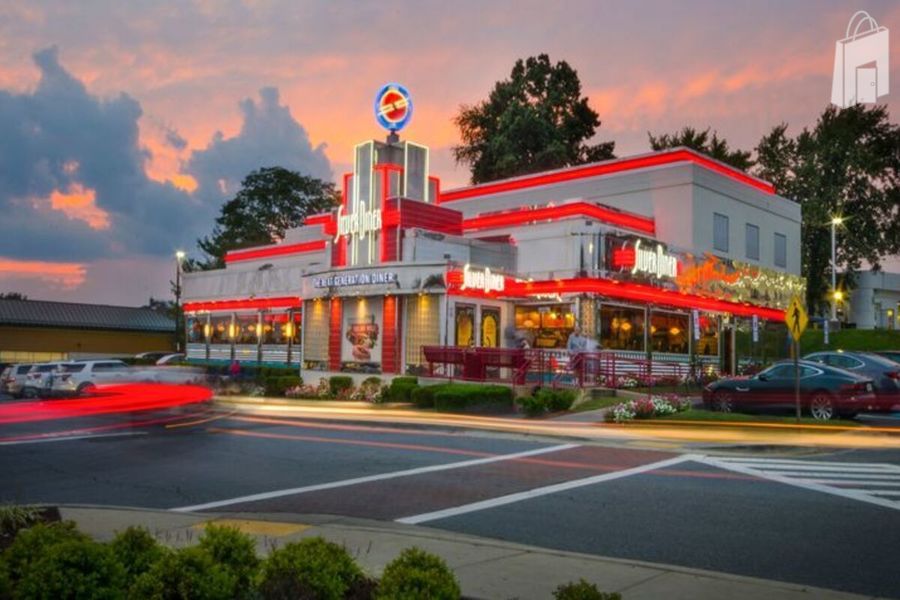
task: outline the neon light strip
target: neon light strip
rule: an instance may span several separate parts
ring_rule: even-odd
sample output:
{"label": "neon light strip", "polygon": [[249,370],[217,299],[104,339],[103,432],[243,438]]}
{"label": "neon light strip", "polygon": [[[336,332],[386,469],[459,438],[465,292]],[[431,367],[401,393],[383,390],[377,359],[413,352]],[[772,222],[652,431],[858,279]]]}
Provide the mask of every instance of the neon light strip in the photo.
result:
{"label": "neon light strip", "polygon": [[[661,289],[648,285],[617,281],[603,278],[576,278],[527,282],[513,279],[508,277],[505,283],[505,290],[501,293],[493,292],[487,296],[492,298],[523,297],[550,294],[583,293],[595,293],[613,298],[637,301],[645,303],[716,312],[722,312],[740,316],[751,316],[756,315],[761,318],[779,321],[785,319],[783,310],[722,300]],[[447,275],[450,293],[454,295],[476,295],[473,290],[459,290],[459,284],[462,280],[462,271],[451,271]]]}
{"label": "neon light strip", "polygon": [[479,230],[500,228],[528,224],[535,221],[548,220],[556,220],[574,217],[592,217],[602,222],[620,226],[651,235],[655,235],[655,222],[653,218],[627,213],[585,202],[575,202],[569,204],[532,210],[518,210],[469,218],[463,221],[463,229],[468,230]]}
{"label": "neon light strip", "polygon": [[328,243],[324,240],[313,241],[294,244],[285,244],[238,251],[231,251],[226,254],[225,260],[226,264],[235,262],[285,256],[302,253],[324,251]]}
{"label": "neon light strip", "polygon": [[228,311],[246,309],[296,308],[302,306],[302,299],[298,297],[276,297],[272,298],[239,299],[212,301],[186,302],[183,307],[185,312],[206,311]]}
{"label": "neon light strip", "polygon": [[304,225],[308,226],[317,225],[328,225],[333,221],[334,217],[332,213],[320,213],[322,214],[312,215],[307,217],[304,222]]}
{"label": "neon light strip", "polygon": [[689,162],[706,168],[768,194],[774,194],[775,190],[772,184],[688,150],[683,149],[646,156],[610,161],[603,163],[551,172],[449,191],[441,194],[439,203],[489,195],[593,177],[608,175],[681,162]]}

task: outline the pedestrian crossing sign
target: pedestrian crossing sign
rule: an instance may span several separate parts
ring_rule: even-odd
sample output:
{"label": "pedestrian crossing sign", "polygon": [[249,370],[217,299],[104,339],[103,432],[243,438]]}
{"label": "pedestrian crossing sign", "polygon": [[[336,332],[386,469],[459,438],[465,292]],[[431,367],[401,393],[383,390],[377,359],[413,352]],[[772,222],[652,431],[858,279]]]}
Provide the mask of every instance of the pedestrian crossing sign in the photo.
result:
{"label": "pedestrian crossing sign", "polygon": [[799,342],[800,338],[808,323],[808,315],[799,296],[794,296],[791,301],[785,313],[785,320],[790,334],[795,341]]}

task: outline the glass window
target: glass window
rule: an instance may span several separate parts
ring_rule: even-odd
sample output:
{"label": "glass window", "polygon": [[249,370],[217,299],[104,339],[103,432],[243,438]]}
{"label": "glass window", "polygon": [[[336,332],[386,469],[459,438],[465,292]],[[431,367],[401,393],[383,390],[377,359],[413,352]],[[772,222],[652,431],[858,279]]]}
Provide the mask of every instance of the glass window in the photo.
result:
{"label": "glass window", "polygon": [[207,318],[205,315],[200,317],[191,317],[186,320],[187,341],[190,343],[204,343],[205,337],[204,327],[206,324]]}
{"label": "glass window", "polygon": [[803,378],[817,375],[821,372],[819,370],[809,366],[800,366],[800,374],[801,378]]}
{"label": "glass window", "polygon": [[746,258],[754,260],[759,260],[759,227],[748,223],[746,226]]}
{"label": "glass window", "polygon": [[650,330],[651,350],[655,352],[679,353],[688,354],[688,314],[658,312],[653,311],[650,318]]}
{"label": "glass window", "polygon": [[520,330],[524,330],[533,348],[565,348],[569,336],[575,325],[575,317],[570,304],[553,304],[551,305],[519,306],[515,307],[515,327]]}
{"label": "glass window", "polygon": [[700,313],[699,318],[699,330],[700,334],[699,338],[696,342],[696,353],[705,356],[711,356],[718,355],[719,349],[719,331],[717,318],[713,316]]}
{"label": "glass window", "polygon": [[212,316],[210,322],[210,343],[215,344],[229,344],[233,336],[232,318],[229,313],[228,315],[220,315]]}
{"label": "glass window", "polygon": [[285,313],[278,314],[264,313],[261,336],[261,344],[286,344],[287,340],[284,335],[289,315]]}
{"label": "glass window", "polygon": [[773,261],[775,266],[786,268],[786,236],[779,233],[774,233],[774,257]]}
{"label": "glass window", "polygon": [[714,213],[714,236],[713,245],[714,249],[723,252],[729,252],[729,219],[727,216],[716,213]]}
{"label": "glass window", "polygon": [[474,346],[474,330],[475,310],[474,306],[457,304],[455,316],[455,338],[457,346]]}
{"label": "glass window", "polygon": [[784,364],[782,365],[776,365],[764,371],[760,375],[764,374],[769,379],[788,379],[794,377],[794,365]]}
{"label": "glass window", "polygon": [[603,304],[599,309],[600,322],[599,331],[601,347],[605,349],[629,350],[644,351],[644,343],[645,317],[643,308],[623,307]]}
{"label": "glass window", "polygon": [[82,372],[85,367],[85,363],[72,363],[70,364],[65,364],[61,366],[61,370],[67,373],[71,373]]}
{"label": "glass window", "polygon": [[235,344],[257,344],[258,316],[255,312],[254,314],[237,315],[236,319]]}

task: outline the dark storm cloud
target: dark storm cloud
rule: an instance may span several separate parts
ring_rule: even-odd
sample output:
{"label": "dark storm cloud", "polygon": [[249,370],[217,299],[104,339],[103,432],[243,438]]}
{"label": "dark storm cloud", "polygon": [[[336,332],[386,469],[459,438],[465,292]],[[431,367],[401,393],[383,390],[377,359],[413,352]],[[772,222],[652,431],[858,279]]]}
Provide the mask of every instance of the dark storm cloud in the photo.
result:
{"label": "dark storm cloud", "polygon": [[326,180],[331,180],[332,172],[322,144],[314,148],[305,129],[293,118],[288,107],[280,105],[278,89],[267,87],[260,90],[260,99],[258,103],[248,98],[239,104],[243,117],[243,124],[239,135],[227,139],[218,131],[205,149],[193,152],[185,170],[198,181],[197,196],[206,199],[220,199],[235,192],[246,173],[261,167],[280,166]]}
{"label": "dark storm cloud", "polygon": [[[138,123],[143,111],[138,101],[124,93],[106,100],[91,95],[82,84],[61,66],[55,46],[33,54],[42,77],[33,92],[14,94],[0,90],[0,214],[4,215],[0,255],[24,259],[88,260],[99,257],[138,254],[170,255],[176,247],[192,247],[195,239],[209,230],[223,196],[218,183],[225,180],[231,193],[250,170],[276,164],[330,179],[330,166],[321,146],[313,149],[304,128],[292,118],[287,107],[280,106],[276,88],[262,89],[259,105],[248,99],[240,104],[245,119],[239,136],[227,139],[219,132],[204,150],[193,152],[187,166],[201,185],[193,195],[170,184],[149,179],[143,167],[150,153],[140,145]],[[94,190],[96,206],[108,214],[109,228],[95,229],[52,208],[46,199],[55,191],[66,193],[73,189]],[[165,127],[165,138],[173,147],[184,148],[187,142],[173,129]]]}

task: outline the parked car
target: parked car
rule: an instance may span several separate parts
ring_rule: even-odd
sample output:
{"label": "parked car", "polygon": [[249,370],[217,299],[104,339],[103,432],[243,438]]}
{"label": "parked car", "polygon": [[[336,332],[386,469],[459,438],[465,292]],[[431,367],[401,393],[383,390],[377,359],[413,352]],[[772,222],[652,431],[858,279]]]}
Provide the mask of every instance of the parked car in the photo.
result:
{"label": "parked car", "polygon": [[[877,405],[873,381],[855,373],[816,362],[799,360],[801,406],[803,411],[820,420],[828,420],[838,416],[851,417],[864,410],[868,410]],[[723,379],[710,384],[703,390],[703,400],[707,408],[728,412],[740,410],[757,411],[784,411],[793,410],[795,406],[795,369],[793,361],[780,361],[754,376]]]}
{"label": "parked car", "polygon": [[171,354],[167,354],[163,356],[156,361],[156,365],[167,365],[176,363],[185,360],[185,354],[181,353],[173,353]]}
{"label": "parked car", "polygon": [[887,351],[877,351],[873,353],[876,354],[895,362],[900,363],[900,350],[889,350]]}
{"label": "parked car", "polygon": [[879,405],[874,410],[883,411],[890,411],[895,404],[900,404],[900,365],[889,359],[872,353],[860,352],[828,351],[822,351],[806,355],[804,359],[826,364],[832,367],[844,369],[863,376],[872,380]]}
{"label": "parked car", "polygon": [[50,362],[46,363],[40,363],[32,365],[27,374],[22,389],[22,396],[26,398],[36,398],[49,395],[51,386],[56,373],[62,362]]}
{"label": "parked car", "polygon": [[170,354],[172,352],[164,351],[153,351],[149,352],[145,352],[134,355],[134,359],[144,362],[149,363],[153,363]]}
{"label": "parked car", "polygon": [[120,360],[88,360],[62,364],[58,372],[53,379],[51,395],[88,395],[97,385],[122,382],[134,378],[136,374],[127,364]]}
{"label": "parked car", "polygon": [[29,364],[11,364],[6,367],[0,376],[0,393],[8,394],[16,398],[21,396],[27,374],[33,365]]}

